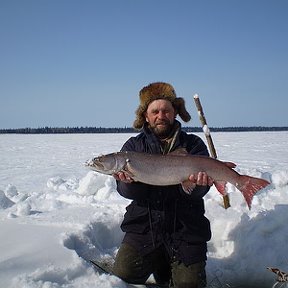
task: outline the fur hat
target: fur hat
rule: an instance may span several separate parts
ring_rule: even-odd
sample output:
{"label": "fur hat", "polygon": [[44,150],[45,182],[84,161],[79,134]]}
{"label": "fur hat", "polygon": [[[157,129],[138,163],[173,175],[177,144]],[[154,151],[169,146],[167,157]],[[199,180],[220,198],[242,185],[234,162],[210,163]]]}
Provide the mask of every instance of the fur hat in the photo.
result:
{"label": "fur hat", "polygon": [[185,102],[183,98],[177,98],[173,86],[167,83],[161,82],[156,82],[148,85],[141,89],[139,93],[140,103],[139,107],[136,111],[136,119],[133,125],[135,129],[141,129],[146,121],[144,114],[147,109],[149,104],[155,100],[160,99],[167,100],[171,102],[174,108],[184,122],[190,121],[191,117],[187,111],[185,107]]}

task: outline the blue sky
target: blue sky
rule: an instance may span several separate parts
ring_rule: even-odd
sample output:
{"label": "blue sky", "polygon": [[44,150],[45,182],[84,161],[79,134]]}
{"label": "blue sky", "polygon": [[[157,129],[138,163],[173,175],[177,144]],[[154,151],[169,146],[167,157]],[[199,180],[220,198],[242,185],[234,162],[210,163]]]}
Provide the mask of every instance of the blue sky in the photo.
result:
{"label": "blue sky", "polygon": [[132,126],[139,101],[138,94],[140,89],[151,82],[162,81],[172,83],[178,96],[185,98],[187,108],[192,114],[192,121],[185,125],[200,126],[193,99],[195,93],[199,94],[209,126],[213,127],[234,126],[288,126],[287,108],[288,104],[288,0],[174,0],[0,0],[0,128],[44,127],[65,126],[128,127]]}

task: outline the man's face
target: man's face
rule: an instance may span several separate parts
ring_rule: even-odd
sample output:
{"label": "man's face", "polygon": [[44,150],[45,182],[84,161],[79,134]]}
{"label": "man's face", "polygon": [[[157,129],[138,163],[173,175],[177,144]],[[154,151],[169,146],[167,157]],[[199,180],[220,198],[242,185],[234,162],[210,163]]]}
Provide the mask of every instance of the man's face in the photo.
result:
{"label": "man's face", "polygon": [[160,99],[152,101],[149,105],[145,114],[145,116],[146,120],[149,124],[154,133],[161,138],[165,138],[165,137],[169,136],[170,132],[171,132],[176,115],[176,114],[175,110],[170,101],[161,99]]}

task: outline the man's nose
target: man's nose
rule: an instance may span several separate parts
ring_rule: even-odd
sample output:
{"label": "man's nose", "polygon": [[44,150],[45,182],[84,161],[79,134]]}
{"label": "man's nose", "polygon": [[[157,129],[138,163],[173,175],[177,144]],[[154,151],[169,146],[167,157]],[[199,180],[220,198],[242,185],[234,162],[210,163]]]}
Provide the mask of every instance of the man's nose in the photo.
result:
{"label": "man's nose", "polygon": [[158,114],[158,117],[162,119],[166,119],[166,115],[165,115],[164,111],[162,111],[160,110]]}

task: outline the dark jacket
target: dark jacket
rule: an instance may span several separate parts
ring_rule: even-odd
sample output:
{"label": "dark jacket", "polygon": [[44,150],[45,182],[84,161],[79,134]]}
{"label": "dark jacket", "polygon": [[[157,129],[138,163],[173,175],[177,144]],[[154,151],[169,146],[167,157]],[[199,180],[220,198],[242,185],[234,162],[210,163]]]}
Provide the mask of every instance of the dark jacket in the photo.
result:
{"label": "dark jacket", "polygon": [[[155,186],[137,182],[128,184],[123,182],[117,181],[117,191],[124,197],[133,200],[127,208],[121,227],[126,234],[123,241],[132,245],[143,255],[164,244],[170,256],[182,261],[187,265],[205,260],[206,258],[207,245],[206,243],[211,237],[210,225],[208,219],[203,215],[205,214],[203,196],[208,192],[209,187],[196,186],[191,195],[186,194],[180,185],[162,186]],[[145,126],[143,131],[135,137],[131,137],[123,146],[121,151],[128,151],[145,152],[153,154],[161,154],[160,142],[156,136]],[[172,150],[179,148],[185,148],[190,154],[205,155],[209,155],[205,144],[198,136],[181,131],[178,135]]]}

